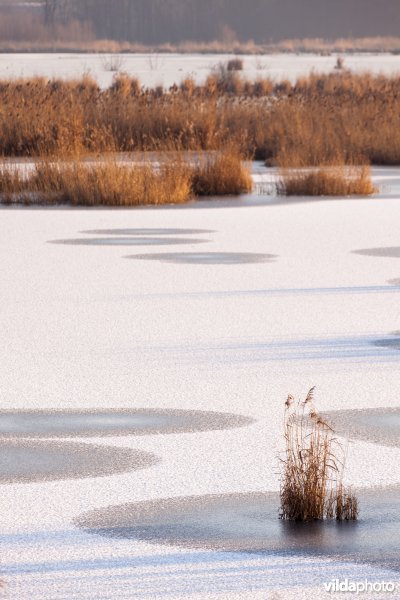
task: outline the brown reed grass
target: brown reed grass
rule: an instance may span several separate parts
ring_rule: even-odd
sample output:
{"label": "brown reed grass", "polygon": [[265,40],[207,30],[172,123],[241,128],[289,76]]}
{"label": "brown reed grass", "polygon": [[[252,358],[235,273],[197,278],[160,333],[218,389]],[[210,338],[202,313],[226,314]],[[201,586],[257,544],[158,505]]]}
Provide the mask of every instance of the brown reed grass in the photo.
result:
{"label": "brown reed grass", "polygon": [[314,387],[309,392],[304,402],[296,402],[292,396],[288,397],[285,404],[284,437],[286,445],[281,483],[281,519],[306,522],[313,520],[335,519],[340,521],[345,520],[356,520],[358,516],[358,504],[356,496],[343,486],[344,454],[342,448],[329,424],[320,417],[314,406]]}
{"label": "brown reed grass", "polygon": [[243,163],[239,155],[231,150],[222,153],[215,157],[207,157],[194,167],[192,175],[192,187],[193,193],[197,196],[214,196],[237,195],[251,191],[253,187],[250,166]]}
{"label": "brown reed grass", "polygon": [[90,24],[73,21],[64,26],[60,24],[55,28],[45,28],[42,19],[33,19],[31,14],[24,16],[21,23],[17,23],[15,17],[0,16],[0,52],[29,52],[124,53],[147,53],[216,54],[261,55],[279,53],[294,53],[317,54],[328,56],[334,53],[400,53],[400,37],[384,36],[353,38],[339,38],[335,40],[327,40],[319,38],[287,39],[273,43],[256,43],[252,40],[240,41],[233,39],[220,39],[212,41],[198,41],[190,40],[177,43],[146,44],[142,43],[95,38]]}
{"label": "brown reed grass", "polygon": [[300,78],[294,85],[287,81],[276,83],[267,78],[253,82],[245,80],[239,71],[228,71],[225,67],[210,74],[202,86],[189,79],[169,89],[144,89],[137,78],[118,73],[109,89],[100,89],[96,81],[89,77],[68,81],[35,78],[0,82],[0,155],[32,157],[51,156],[74,156],[104,152],[216,150],[220,151],[232,143],[242,155],[289,167],[333,165],[339,160],[346,164],[400,164],[400,79],[396,77],[375,76],[368,74],[357,75],[338,70],[326,75],[312,75]]}
{"label": "brown reed grass", "polygon": [[251,189],[252,181],[248,166],[242,163],[241,158],[231,150],[203,160],[198,160],[193,164],[176,155],[172,157],[158,156],[152,161],[145,159],[142,164],[131,164],[119,161],[115,158],[104,158],[99,162],[76,160],[51,160],[47,159],[36,162],[32,169],[26,170],[18,166],[3,164],[0,170],[0,202],[6,204],[68,204],[74,206],[126,206],[176,204],[185,203],[194,196],[221,195],[237,195]]}
{"label": "brown reed grass", "polygon": [[24,194],[25,184],[19,169],[11,167],[12,168],[6,168],[3,166],[0,170],[0,198],[2,203],[7,204],[12,202],[13,198],[17,197],[21,198]]}
{"label": "brown reed grass", "polygon": [[191,196],[191,171],[183,162],[167,163],[156,167],[150,164],[130,166],[109,160],[100,164],[93,164],[76,161],[69,162],[47,161],[37,163],[32,171],[24,175],[15,170],[9,177],[3,167],[3,176],[0,180],[0,195],[2,203],[47,204],[68,204],[74,206],[134,206],[141,205],[174,204],[187,202]]}
{"label": "brown reed grass", "polygon": [[374,194],[377,190],[373,184],[371,178],[370,166],[346,166],[342,165],[338,166],[307,170],[281,170],[277,187],[278,194],[289,196],[350,196],[355,195],[366,196]]}

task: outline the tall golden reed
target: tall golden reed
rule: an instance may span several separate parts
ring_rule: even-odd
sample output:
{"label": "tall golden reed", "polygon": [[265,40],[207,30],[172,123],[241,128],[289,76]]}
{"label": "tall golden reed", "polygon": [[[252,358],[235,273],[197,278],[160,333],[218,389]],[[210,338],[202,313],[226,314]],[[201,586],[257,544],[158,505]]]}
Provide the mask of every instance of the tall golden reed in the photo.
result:
{"label": "tall golden reed", "polygon": [[52,80],[41,78],[0,81],[0,155],[29,157],[52,156],[75,156],[108,152],[163,151],[219,151],[234,143],[243,157],[251,157],[288,167],[323,166],[337,164],[338,158],[345,164],[400,164],[400,78],[366,73],[358,74],[333,69],[330,74],[301,77],[294,84],[288,81],[274,82],[267,77],[252,82],[243,78],[241,72],[223,70],[211,73],[202,86],[190,80],[169,89],[144,89],[136,78],[118,73],[109,88],[101,90],[96,82],[88,76],[74,81]]}
{"label": "tall golden reed", "polygon": [[344,520],[356,520],[358,516],[358,504],[356,496],[343,485],[344,454],[331,426],[320,417],[314,406],[314,388],[312,388],[303,402],[296,402],[292,396],[288,397],[285,404],[284,436],[286,448],[284,458],[282,459],[283,469],[281,481],[281,518],[285,520],[304,521],[331,519]]}

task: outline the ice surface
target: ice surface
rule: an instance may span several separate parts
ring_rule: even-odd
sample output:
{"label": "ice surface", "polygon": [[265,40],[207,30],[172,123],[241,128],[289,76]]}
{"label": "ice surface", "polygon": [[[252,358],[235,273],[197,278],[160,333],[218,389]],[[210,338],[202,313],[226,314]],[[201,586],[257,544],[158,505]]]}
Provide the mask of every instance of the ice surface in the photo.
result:
{"label": "ice surface", "polygon": [[203,411],[187,411],[149,410],[143,410],[75,411],[0,411],[0,438],[6,438],[85,437],[120,436],[158,434],[214,430],[244,426],[253,423],[251,419],[229,414]]}
{"label": "ice surface", "polygon": [[135,471],[155,464],[158,460],[155,455],[121,448],[108,447],[101,447],[91,444],[82,444],[63,442],[51,442],[10,439],[6,440],[1,439],[0,444],[0,483],[23,483],[84,478],[105,476],[126,471]]}
{"label": "ice surface", "polygon": [[388,446],[393,446],[400,447],[400,408],[381,408],[377,409],[348,410],[328,412],[324,415],[332,425],[337,433],[345,438],[364,440]]}
{"label": "ice surface", "polygon": [[[186,597],[257,598],[275,592],[282,598],[322,598],[322,581],[341,576],[390,580],[391,574],[383,569],[309,557],[283,557],[279,552],[260,558],[194,552],[128,540],[107,540],[75,530],[71,523],[82,513],[114,505],[182,496],[278,491],[278,451],[282,446],[283,403],[289,392],[301,397],[315,384],[319,410],[398,408],[400,386],[399,349],[374,342],[393,339],[393,332],[400,330],[399,286],[387,283],[400,277],[399,259],[354,254],[354,249],[398,247],[399,239],[400,194],[389,183],[400,179],[400,169],[374,170],[374,179],[387,183],[390,189],[371,199],[283,199],[256,193],[242,198],[194,203],[187,206],[108,210],[60,208],[1,208],[0,215],[1,286],[0,291],[0,386],[3,409],[101,410],[151,408],[217,411],[246,415],[257,422],[240,429],[154,436],[93,438],[93,443],[155,453],[162,462],[144,470],[106,477],[3,486],[0,495],[2,576],[8,583],[8,597],[23,600],[144,598],[165,597]],[[92,236],[85,231],[116,229],[209,229],[201,248],[204,252],[272,254],[278,258],[270,262],[232,265],[184,264],[124,259],[126,247],[49,244],[49,240]],[[345,482],[364,487],[400,484],[400,449],[357,439],[349,445]],[[258,164],[255,177],[260,182],[273,176]],[[188,245],[176,251],[197,252],[199,247]],[[160,247],[148,245],[145,252],[161,253]]]}
{"label": "ice surface", "polygon": [[250,264],[268,262],[274,260],[277,256],[266,254],[244,253],[213,252],[194,253],[162,253],[140,254],[129,256],[128,258],[139,260],[152,260],[180,264],[189,264],[194,265],[198,264],[207,265],[227,265]]}
{"label": "ice surface", "polygon": [[263,555],[273,552],[278,552],[283,555],[311,555],[321,557],[331,557],[393,569],[396,573],[396,579],[400,582],[400,567],[398,541],[400,534],[399,504],[400,500],[399,489],[357,493],[363,515],[358,521],[297,523],[278,520],[279,494],[240,494],[178,498],[113,506],[81,515],[75,522],[89,533],[117,539],[145,540],[150,542],[188,548],[211,549],[228,552],[245,552]]}
{"label": "ice surface", "polygon": [[[4,54],[0,58],[0,78],[40,76],[62,78],[78,78],[85,74],[95,77],[102,87],[110,86],[115,73],[106,70],[104,56],[97,54]],[[122,54],[120,70],[138,78],[144,86],[163,85],[167,87],[180,82],[185,78],[192,77],[199,82],[203,82],[208,75],[221,63],[225,63],[233,56],[229,55],[194,55],[164,54],[155,55],[141,54]],[[244,66],[243,74],[252,79],[269,77],[276,81],[287,79],[294,81],[300,76],[315,72],[335,72],[336,56],[327,57],[310,54],[299,55],[285,54],[274,54],[263,56],[243,56]],[[346,68],[356,72],[370,71],[375,73],[396,74],[400,72],[400,57],[390,54],[352,54],[344,55]]]}

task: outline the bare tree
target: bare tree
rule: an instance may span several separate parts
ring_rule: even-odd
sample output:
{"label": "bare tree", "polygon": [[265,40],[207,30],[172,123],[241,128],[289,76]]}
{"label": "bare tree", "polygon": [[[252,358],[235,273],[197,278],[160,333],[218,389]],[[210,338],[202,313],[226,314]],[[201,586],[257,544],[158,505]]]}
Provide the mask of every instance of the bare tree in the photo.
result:
{"label": "bare tree", "polygon": [[[44,20],[48,26],[74,19],[91,24],[97,37],[151,44],[172,42],[176,43],[187,40],[208,41],[229,37],[228,32],[235,32],[239,41],[252,39],[262,43],[289,38],[324,37],[328,38],[352,36],[363,37],[372,35],[397,35],[400,24],[399,0],[309,0],[302,2],[295,0],[221,0],[40,0],[43,7]],[[363,19],[359,18],[361,5],[363,5]],[[384,20],[380,8],[385,3]]]}
{"label": "bare tree", "polygon": [[44,0],[43,4],[45,25],[49,26],[53,26],[55,22],[55,17],[57,6],[58,0]]}
{"label": "bare tree", "polygon": [[45,24],[50,27],[53,27],[57,21],[66,22],[72,17],[72,13],[71,9],[73,3],[70,3],[66,0],[42,0],[44,15]]}

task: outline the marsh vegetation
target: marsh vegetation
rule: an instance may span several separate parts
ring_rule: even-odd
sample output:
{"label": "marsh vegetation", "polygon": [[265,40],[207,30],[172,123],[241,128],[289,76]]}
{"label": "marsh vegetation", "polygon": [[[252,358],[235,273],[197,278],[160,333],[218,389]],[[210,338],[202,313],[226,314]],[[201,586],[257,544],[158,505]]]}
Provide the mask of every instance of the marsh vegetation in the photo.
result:
{"label": "marsh vegetation", "polygon": [[193,165],[178,156],[170,157],[161,156],[159,162],[146,162],[142,164],[120,163],[114,158],[106,158],[101,162],[84,162],[78,159],[68,160],[55,159],[36,162],[32,170],[24,172],[18,167],[3,166],[0,172],[0,193],[3,203],[44,204],[64,204],[88,206],[127,206],[169,204],[182,204],[196,196],[219,195],[233,195],[252,190],[252,181],[248,166],[236,155],[227,151],[210,158],[206,158]]}
{"label": "marsh vegetation", "polygon": [[348,166],[341,165],[330,167],[294,170],[288,169],[281,169],[277,187],[278,194],[289,196],[350,196],[355,195],[366,196],[374,194],[377,190],[372,182],[370,168],[369,166]]}
{"label": "marsh vegetation", "polygon": [[330,519],[342,520],[356,520],[358,516],[358,500],[351,490],[346,488],[343,483],[344,459],[344,452],[329,423],[320,416],[314,406],[314,388],[312,388],[303,402],[296,402],[292,396],[287,397],[285,408],[284,436],[286,445],[281,483],[281,519],[293,521],[306,521]]}
{"label": "marsh vegetation", "polygon": [[[400,78],[367,74],[355,75],[343,68],[326,75],[312,75],[300,78],[293,85],[288,81],[274,82],[269,78],[247,81],[237,69],[241,66],[239,60],[234,68],[227,64],[211,72],[201,86],[190,77],[166,90],[161,86],[145,89],[138,79],[118,72],[109,88],[100,89],[96,81],[87,76],[77,80],[48,80],[41,78],[0,81],[0,153],[5,158],[27,157],[39,162],[33,175],[23,176],[2,161],[0,187],[4,201],[10,201],[11,196],[28,190],[39,193],[50,191],[54,201],[93,203],[94,189],[99,203],[124,205],[183,202],[193,195],[232,195],[250,191],[252,184],[246,161],[255,158],[280,168],[279,192],[288,195],[368,195],[374,192],[368,165],[400,165]],[[124,168],[111,161],[95,168],[80,163],[90,156],[102,159],[124,153],[138,153],[148,156],[149,152],[169,157],[158,170],[149,166]],[[183,155],[196,152],[197,162],[189,167]]]}
{"label": "marsh vegetation", "polygon": [[144,89],[138,79],[121,73],[116,74],[112,86],[101,90],[96,81],[87,76],[77,80],[49,80],[42,78],[0,81],[0,155],[28,157],[116,152],[187,150],[202,151],[219,150],[233,143],[242,156],[266,160],[270,164],[294,167],[340,164],[367,164],[400,165],[400,78],[351,73],[343,69],[330,74],[301,77],[294,85],[288,81],[274,82],[267,77],[253,81],[246,80],[239,71],[230,71],[227,67],[210,73],[202,86],[189,79],[166,90],[161,87]]}

